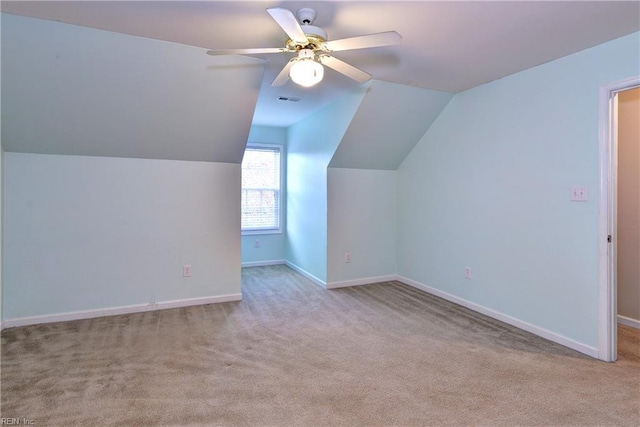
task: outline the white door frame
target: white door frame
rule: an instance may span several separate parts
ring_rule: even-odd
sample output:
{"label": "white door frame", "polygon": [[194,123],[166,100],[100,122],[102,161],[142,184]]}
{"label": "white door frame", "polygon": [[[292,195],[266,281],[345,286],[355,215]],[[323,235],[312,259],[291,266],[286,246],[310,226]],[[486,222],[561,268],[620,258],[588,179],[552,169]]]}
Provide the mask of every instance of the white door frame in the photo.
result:
{"label": "white door frame", "polygon": [[617,232],[617,94],[622,91],[632,89],[640,86],[640,76],[600,86],[599,107],[599,140],[600,174],[599,227],[599,276],[598,331],[599,338],[598,351],[598,358],[611,363],[617,359],[617,285],[616,280],[617,258],[616,252]]}

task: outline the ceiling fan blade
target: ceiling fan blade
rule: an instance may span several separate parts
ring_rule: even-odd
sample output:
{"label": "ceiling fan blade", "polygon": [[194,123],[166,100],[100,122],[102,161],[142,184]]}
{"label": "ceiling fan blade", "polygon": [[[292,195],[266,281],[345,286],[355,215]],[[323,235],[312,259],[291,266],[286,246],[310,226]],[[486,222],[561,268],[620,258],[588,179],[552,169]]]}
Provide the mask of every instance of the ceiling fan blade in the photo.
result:
{"label": "ceiling fan blade", "polygon": [[322,64],[327,66],[359,82],[359,83],[363,83],[371,79],[371,75],[334,57],[327,55],[320,55],[319,59]]}
{"label": "ceiling fan blade", "polygon": [[247,49],[220,49],[210,50],[206,53],[213,56],[222,55],[228,55],[237,54],[241,55],[243,54],[247,55],[260,54],[281,53],[289,51],[284,48],[249,48]]}
{"label": "ceiling fan blade", "polygon": [[293,58],[287,63],[273,81],[271,85],[272,87],[281,86],[285,85],[288,82],[289,78],[289,72],[291,67],[294,63],[296,59],[297,58]]}
{"label": "ceiling fan blade", "polygon": [[342,51],[346,50],[367,48],[387,46],[399,43],[402,39],[402,36],[398,33],[394,31],[390,31],[386,32],[378,33],[373,34],[341,39],[325,42],[323,45],[323,50],[330,51]]}
{"label": "ceiling fan blade", "polygon": [[305,34],[293,13],[290,10],[282,8],[268,8],[267,11],[284,31],[288,35],[290,39],[297,43],[305,45],[309,42]]}

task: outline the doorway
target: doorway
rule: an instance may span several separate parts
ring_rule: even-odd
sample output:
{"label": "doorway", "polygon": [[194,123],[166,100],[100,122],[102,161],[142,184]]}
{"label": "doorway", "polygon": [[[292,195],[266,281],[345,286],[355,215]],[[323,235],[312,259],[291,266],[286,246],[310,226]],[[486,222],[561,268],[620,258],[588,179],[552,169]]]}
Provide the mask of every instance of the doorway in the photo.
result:
{"label": "doorway", "polygon": [[624,324],[631,327],[640,328],[640,179],[640,87],[619,92],[618,97],[618,169],[617,192],[617,241],[616,245],[617,255],[617,316],[618,324]]}
{"label": "doorway", "polygon": [[[619,108],[620,94],[640,87],[640,76],[600,87],[600,156],[601,188],[599,205],[600,209],[600,226],[599,236],[600,246],[599,313],[599,341],[598,356],[601,360],[612,362],[617,359],[618,286],[618,266],[619,216],[619,199],[618,195],[619,187],[619,147],[618,143],[619,129]],[[625,203],[629,202],[625,196]]]}

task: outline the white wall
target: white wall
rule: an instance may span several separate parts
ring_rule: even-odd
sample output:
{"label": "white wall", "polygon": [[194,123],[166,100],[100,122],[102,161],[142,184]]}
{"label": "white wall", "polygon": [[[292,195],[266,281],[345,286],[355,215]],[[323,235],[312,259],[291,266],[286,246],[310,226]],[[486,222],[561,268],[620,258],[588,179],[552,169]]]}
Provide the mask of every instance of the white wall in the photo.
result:
{"label": "white wall", "polygon": [[[461,93],[455,96],[400,167],[398,173],[399,202],[398,213],[398,272],[402,276],[440,291],[578,344],[583,350],[595,353],[598,343],[598,192],[599,186],[598,85],[640,75],[640,37],[636,33]],[[589,192],[589,202],[569,202],[571,185],[585,185]],[[464,279],[464,267],[472,268],[472,280]]]}
{"label": "white wall", "polygon": [[[327,264],[329,286],[342,282],[358,281],[385,280],[385,276],[396,275],[396,245],[397,175],[396,171],[356,169],[328,168],[328,249]],[[345,252],[351,253],[351,263],[345,263]]]}
{"label": "white wall", "polygon": [[[286,214],[286,162],[283,162],[284,168],[284,179],[282,191],[282,208],[283,212],[282,221],[282,233],[253,235],[242,236],[241,241],[241,256],[242,264],[247,266],[256,265],[273,262],[280,262],[284,260],[285,256]],[[287,128],[253,125],[251,129],[248,142],[275,144],[281,145],[286,149],[286,142]],[[254,247],[257,239],[259,242],[259,248]],[[286,150],[282,153],[286,157]]]}
{"label": "white wall", "polygon": [[619,93],[618,126],[618,173],[617,260],[618,314],[640,322],[640,88]]}
{"label": "white wall", "polygon": [[[4,214],[4,316],[5,320],[158,302],[240,294],[240,164],[5,153],[4,176],[5,199]],[[192,264],[192,278],[182,278],[182,264]]]}
{"label": "white wall", "polygon": [[287,238],[285,249],[286,260],[319,281],[327,282],[327,168],[330,161],[364,95],[367,85],[360,88],[346,95],[309,117],[288,128],[287,143]]}

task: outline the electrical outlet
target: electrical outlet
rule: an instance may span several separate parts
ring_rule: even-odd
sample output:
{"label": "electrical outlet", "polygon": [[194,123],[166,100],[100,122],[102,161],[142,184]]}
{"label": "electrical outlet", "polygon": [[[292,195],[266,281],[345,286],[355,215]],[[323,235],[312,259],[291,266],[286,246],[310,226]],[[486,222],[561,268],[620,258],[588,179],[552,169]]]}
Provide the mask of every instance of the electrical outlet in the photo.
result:
{"label": "electrical outlet", "polygon": [[464,270],[464,275],[465,279],[471,279],[472,277],[472,272],[470,267],[465,267]]}
{"label": "electrical outlet", "polygon": [[254,243],[254,248],[260,248],[261,244],[260,240],[255,240]]}
{"label": "electrical outlet", "polygon": [[350,252],[346,252],[345,255],[345,263],[350,263],[351,261],[351,254]]}
{"label": "electrical outlet", "polygon": [[183,265],[183,277],[192,277],[192,266],[190,265]]}

